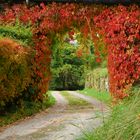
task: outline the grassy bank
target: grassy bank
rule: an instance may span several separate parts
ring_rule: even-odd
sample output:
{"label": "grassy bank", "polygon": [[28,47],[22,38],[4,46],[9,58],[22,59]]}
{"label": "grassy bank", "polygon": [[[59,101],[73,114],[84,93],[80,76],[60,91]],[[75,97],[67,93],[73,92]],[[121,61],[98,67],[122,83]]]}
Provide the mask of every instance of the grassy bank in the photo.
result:
{"label": "grassy bank", "polygon": [[140,89],[138,88],[134,88],[131,92],[131,96],[128,98],[120,102],[115,106],[114,107],[112,113],[110,117],[104,125],[96,130],[95,129],[93,133],[89,133],[87,134],[83,137],[78,140],[140,140]]}
{"label": "grassy bank", "polygon": [[14,107],[9,108],[9,110],[2,115],[0,115],[0,127],[5,126],[17,121],[17,120],[24,119],[26,117],[30,116],[39,112],[46,109],[47,108],[51,106],[55,103],[55,99],[54,98],[49,91],[46,95],[47,96],[48,93],[48,97],[46,97],[44,99],[43,103],[39,102],[34,102],[24,101],[22,106],[24,107],[20,108],[18,107],[12,106]]}
{"label": "grassy bank", "polygon": [[94,89],[86,89],[78,91],[79,93],[89,96],[93,97],[107,104],[111,104],[111,97],[109,93],[105,91],[103,91],[99,92],[98,90]]}

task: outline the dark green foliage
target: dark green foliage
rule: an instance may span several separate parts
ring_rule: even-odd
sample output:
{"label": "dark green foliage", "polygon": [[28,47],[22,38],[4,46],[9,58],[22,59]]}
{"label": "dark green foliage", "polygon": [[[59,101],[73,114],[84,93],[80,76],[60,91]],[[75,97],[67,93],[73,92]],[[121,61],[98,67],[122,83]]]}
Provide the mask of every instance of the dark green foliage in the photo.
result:
{"label": "dark green foliage", "polygon": [[50,84],[50,89],[64,90],[65,89],[73,90],[80,89],[84,87],[84,63],[81,59],[76,56],[76,52],[77,48],[74,46],[70,45],[66,43],[63,44],[66,46],[62,47],[58,47],[58,49],[54,51],[53,56],[53,58],[51,66],[52,76],[52,80]]}

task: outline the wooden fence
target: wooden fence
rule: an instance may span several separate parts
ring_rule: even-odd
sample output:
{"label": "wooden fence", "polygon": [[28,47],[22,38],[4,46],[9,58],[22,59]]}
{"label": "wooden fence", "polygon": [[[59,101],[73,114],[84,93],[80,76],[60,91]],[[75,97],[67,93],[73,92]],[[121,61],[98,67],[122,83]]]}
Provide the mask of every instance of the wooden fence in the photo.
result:
{"label": "wooden fence", "polygon": [[90,72],[86,75],[85,86],[85,88],[94,88],[100,91],[109,91],[109,85],[107,72],[106,70],[106,74],[104,71],[104,74],[100,74],[100,72],[101,71],[95,70],[91,72]]}

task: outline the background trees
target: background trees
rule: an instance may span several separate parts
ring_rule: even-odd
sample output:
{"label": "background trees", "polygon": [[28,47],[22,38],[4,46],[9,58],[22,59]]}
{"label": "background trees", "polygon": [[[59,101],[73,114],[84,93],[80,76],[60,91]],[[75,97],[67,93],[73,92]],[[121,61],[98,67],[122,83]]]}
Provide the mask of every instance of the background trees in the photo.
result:
{"label": "background trees", "polygon": [[76,52],[78,48],[78,44],[72,45],[71,45],[69,41],[67,42],[60,41],[63,43],[60,43],[60,42],[56,44],[57,46],[53,51],[51,66],[52,78],[50,85],[50,89],[65,90],[65,89],[74,90],[84,88],[84,74],[85,76],[84,67],[84,61],[77,56]]}

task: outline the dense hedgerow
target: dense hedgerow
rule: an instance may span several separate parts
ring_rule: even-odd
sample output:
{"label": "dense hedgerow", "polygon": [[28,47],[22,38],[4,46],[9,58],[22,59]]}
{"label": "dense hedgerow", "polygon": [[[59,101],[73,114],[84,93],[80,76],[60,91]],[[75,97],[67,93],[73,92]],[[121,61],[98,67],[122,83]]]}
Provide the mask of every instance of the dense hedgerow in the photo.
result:
{"label": "dense hedgerow", "polygon": [[29,84],[30,82],[31,84],[31,71],[30,60],[31,54],[30,56],[31,51],[28,49],[22,46],[16,42],[12,40],[4,38],[2,39],[0,39],[0,109],[10,102],[12,103],[14,100],[20,96],[22,96],[24,89],[25,91]]}

